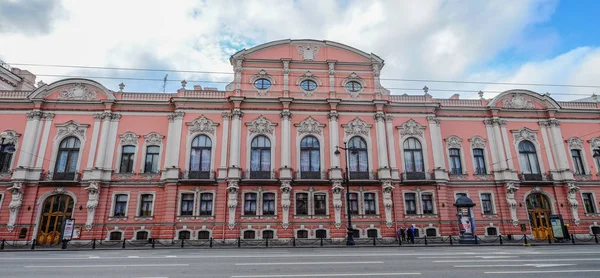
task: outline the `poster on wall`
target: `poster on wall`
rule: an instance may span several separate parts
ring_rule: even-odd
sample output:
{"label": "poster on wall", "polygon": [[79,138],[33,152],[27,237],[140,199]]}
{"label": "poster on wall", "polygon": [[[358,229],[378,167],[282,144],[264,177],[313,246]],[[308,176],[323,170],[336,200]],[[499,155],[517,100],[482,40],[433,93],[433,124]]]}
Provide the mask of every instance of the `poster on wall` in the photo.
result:
{"label": "poster on wall", "polygon": [[463,233],[468,234],[472,234],[471,219],[471,217],[467,215],[463,215],[461,218],[461,224],[465,232]]}
{"label": "poster on wall", "polygon": [[63,234],[63,240],[71,240],[73,237],[73,233],[75,224],[75,220],[73,219],[65,219]]}

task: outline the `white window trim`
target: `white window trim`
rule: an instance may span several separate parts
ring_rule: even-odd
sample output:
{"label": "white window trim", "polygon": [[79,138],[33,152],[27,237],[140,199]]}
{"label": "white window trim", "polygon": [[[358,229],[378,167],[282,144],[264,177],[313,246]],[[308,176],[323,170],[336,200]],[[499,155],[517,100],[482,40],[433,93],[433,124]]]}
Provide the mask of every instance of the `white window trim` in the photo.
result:
{"label": "white window trim", "polygon": [[[314,95],[323,85],[320,79],[314,74],[309,71],[308,71],[303,74],[304,75],[299,76],[297,80],[296,81],[296,85],[299,90],[305,94],[305,95],[310,96]],[[304,90],[300,85],[303,80],[310,80],[314,81],[317,85],[318,86],[314,89],[316,90],[308,91]]]}
{"label": "white window trim", "polygon": [[279,238],[277,236],[277,229],[272,228],[268,227],[266,228],[265,228],[261,230],[260,229],[260,233],[261,234],[257,235],[258,239],[264,239],[263,236],[263,232],[266,231],[273,231],[273,238],[271,239],[275,239]]}
{"label": "white window trim", "polygon": [[[543,178],[546,172],[541,152],[541,148],[537,136],[537,131],[526,128],[522,128],[518,130],[510,130],[513,134],[513,138],[515,138],[513,141],[514,149],[517,156],[516,160],[519,165],[519,173],[523,175],[523,165],[521,165],[520,155],[519,148],[519,144],[523,141],[527,141],[531,142],[534,146],[536,150],[536,154],[538,165],[540,172]],[[523,130],[528,130],[532,138],[525,139],[518,134]]]}
{"label": "white window trim", "polygon": [[[311,200],[311,191],[307,190],[297,190],[299,191],[294,190],[294,208],[293,215],[299,217],[307,217],[311,216],[311,205],[312,207]],[[302,193],[307,194],[307,214],[299,215],[297,213],[297,195],[299,194]]]}
{"label": "white window trim", "polygon": [[[330,216],[329,203],[329,193],[330,192],[326,191],[317,190],[312,192],[309,195],[309,201],[310,205],[309,210],[309,214],[313,217],[321,217]],[[325,200],[326,214],[324,215],[315,215],[315,209],[314,204],[315,206],[314,198],[315,194],[325,194]]]}
{"label": "white window trim", "polygon": [[[297,239],[310,239],[311,237],[311,230],[307,228],[302,227],[300,228],[294,229],[294,233],[293,236]],[[307,238],[298,238],[297,235],[298,231],[306,231],[307,233]]]}
{"label": "white window trim", "polygon": [[[9,167],[9,171],[11,171],[15,169],[15,165],[17,158],[18,158],[16,154],[20,150],[19,139],[22,135],[18,133],[13,130],[6,130],[1,133],[0,134],[6,133],[7,134],[14,134],[14,146],[16,150],[12,155]],[[0,136],[0,138],[6,138],[8,137],[4,137]],[[41,144],[45,144],[48,142],[45,142]],[[39,154],[42,156],[45,154]],[[41,123],[40,126],[42,126]],[[0,174],[4,174],[2,173],[0,173]],[[45,120],[48,121],[50,120]],[[54,157],[56,156],[51,156]]]}
{"label": "white window trim", "polygon": [[186,141],[186,149],[185,162],[184,169],[190,171],[191,154],[192,142],[197,136],[204,135],[211,139],[211,155],[210,168],[209,166],[210,171],[213,171],[215,164],[215,154],[216,150],[217,136],[206,132],[196,132],[190,133],[188,128],[188,135]]}
{"label": "white window trim", "polygon": [[157,144],[156,142],[148,143],[145,139],[142,151],[141,161],[141,165],[139,173],[145,173],[145,164],[147,149],[150,146],[158,146],[159,148],[158,165],[157,170],[158,168],[158,172],[160,172],[163,152],[163,144],[164,136],[163,136],[156,132],[152,132],[144,136],[146,138],[151,135],[155,134],[160,138],[161,138],[160,142]]}
{"label": "white window trim", "polygon": [[[264,95],[273,88],[276,83],[274,78],[263,69],[261,69],[249,79],[249,83],[254,90],[260,95]],[[255,87],[254,84],[258,79],[266,79],[271,82],[271,86],[265,89],[260,89]]]}
{"label": "white window trim", "polygon": [[[358,198],[357,197],[359,217],[371,217],[378,216],[380,215],[379,202],[379,192],[376,190],[363,190],[362,188],[357,191],[355,190],[350,190],[350,193],[356,193]],[[365,196],[363,196],[367,193],[374,193],[375,195],[375,214],[371,214],[367,215],[365,212]],[[344,196],[343,201],[343,203],[347,201],[345,197]],[[346,210],[344,210],[345,212],[346,214]]]}
{"label": "white window trim", "polygon": [[[120,241],[122,241],[125,237],[125,231],[120,229],[117,227],[116,227],[112,230],[107,231],[107,234],[105,239],[106,241],[110,241],[110,237],[111,233],[116,232],[120,232],[121,236],[119,240]],[[115,241],[114,239],[113,241]]]}
{"label": "white window trim", "polygon": [[300,144],[302,140],[306,137],[311,136],[317,139],[319,143],[320,165],[320,172],[323,172],[325,168],[324,165],[325,160],[324,159],[324,143],[325,141],[321,135],[317,134],[314,134],[310,133],[312,134],[297,135],[296,138],[297,145],[296,152],[296,158],[297,172],[300,173],[301,171],[301,149]]}
{"label": "white window trim", "polygon": [[[54,173],[55,168],[58,161],[58,154],[60,143],[66,138],[71,137],[75,137],[80,140],[80,144],[77,161],[76,169],[75,171],[79,173],[83,157],[84,149],[86,143],[85,138],[85,131],[81,137],[79,134],[73,133],[67,134],[59,136],[57,132],[53,142],[52,155],[50,156],[54,159],[49,165],[49,169],[47,170],[51,173]],[[79,127],[85,130],[87,129],[86,125],[79,125]]]}
{"label": "white window trim", "polygon": [[[367,147],[368,165],[367,169],[369,173],[376,171],[377,171],[377,169],[373,163],[373,151],[374,153],[370,130],[372,128],[368,128],[369,132],[368,136],[352,134],[348,135],[343,138],[343,142],[349,143],[350,139],[351,139],[355,137],[359,137],[366,141]],[[344,161],[347,158],[343,157]]]}
{"label": "white window trim", "polygon": [[[359,97],[357,96],[364,92],[367,85],[366,81],[355,72],[353,72],[341,81],[341,85],[345,92],[349,94],[354,98]],[[346,84],[350,82],[353,81],[358,82],[361,86],[361,90],[354,92],[347,90],[346,85]]]}
{"label": "white window trim", "polygon": [[276,162],[275,160],[276,156],[275,154],[277,149],[276,146],[276,136],[271,134],[265,133],[261,133],[259,134],[255,134],[251,136],[247,136],[246,149],[246,167],[248,174],[248,178],[249,180],[251,169],[251,155],[252,149],[251,144],[253,139],[259,136],[263,136],[267,137],[270,141],[271,146],[270,149],[271,158],[270,163],[270,172],[272,176],[272,174],[275,168],[275,164]]}
{"label": "white window trim", "polygon": [[[570,138],[566,141],[568,142],[569,154],[568,154],[571,165],[571,168],[574,175],[583,176],[592,174],[592,170],[588,163],[587,159],[587,155],[585,151],[584,152],[583,143],[584,142],[582,139],[575,137]],[[580,153],[581,158],[583,165],[584,170],[583,168],[584,173],[580,174],[575,173],[575,162],[571,153],[572,150],[578,150]],[[581,145],[581,147],[579,147],[571,146],[570,141],[573,140],[579,140]]]}
{"label": "white window trim", "polygon": [[[152,219],[154,218],[155,210],[156,196],[156,192],[154,191],[140,191],[142,192],[138,192],[137,198],[138,202],[137,203],[136,214],[136,219],[138,218],[143,219],[148,218]],[[140,214],[142,203],[142,195],[147,195],[145,194],[152,195],[152,197],[151,216],[141,216]]]}
{"label": "white window trim", "polygon": [[312,234],[310,230],[309,231],[309,238],[316,239],[317,239],[316,234],[317,230],[324,230],[326,231],[326,235],[325,239],[331,238],[330,233],[330,229],[319,226],[321,227],[314,228],[312,232]]}
{"label": "white window trim", "polygon": [[[481,190],[483,191],[478,191],[478,193],[481,209],[481,214],[484,215],[497,215],[497,211],[496,206],[495,196],[493,191],[485,190]],[[482,194],[490,194],[490,198],[492,209],[492,213],[490,214],[486,214],[484,211],[483,205]]]}
{"label": "white window trim", "polygon": [[[491,172],[488,156],[489,156],[489,154],[487,146],[487,140],[480,136],[473,136],[470,140],[469,138],[472,163],[473,171],[473,175],[477,175],[476,172],[476,165],[474,157],[474,149],[482,149],[483,151],[484,164],[485,168],[485,174],[490,176]],[[483,146],[478,145],[474,145],[475,139],[479,139],[484,142]]]}
{"label": "white window trim", "polygon": [[489,235],[488,232],[488,228],[495,228],[496,230],[497,235],[495,236],[501,235],[500,231],[500,227],[492,225],[494,224],[492,223],[488,224],[490,225],[484,227],[484,236],[492,236],[496,237],[493,235]]}
{"label": "white window trim", "polygon": [[[118,158],[115,162],[115,167],[114,165],[115,173],[121,173],[121,164],[123,152],[123,147],[126,146],[134,146],[135,148],[133,158],[132,173],[135,173],[137,162],[137,156],[139,152],[139,138],[140,136],[132,132],[125,132],[124,134],[120,135],[119,146],[118,144],[117,154],[117,158]],[[131,134],[138,139],[134,142],[124,142],[123,140],[127,134]],[[129,144],[132,143],[134,144]]]}
{"label": "white window trim", "polygon": [[[416,216],[420,215],[420,211],[419,207],[420,205],[419,194],[417,194],[417,191],[411,190],[403,190],[402,193],[403,207],[404,215],[407,216]],[[414,214],[409,214],[407,213],[406,198],[406,194],[414,194],[415,196],[415,205],[416,209]]]}
{"label": "white window trim", "polygon": [[[582,206],[586,215],[593,214],[593,215],[600,214],[600,212],[598,212],[598,207],[596,203],[596,196],[594,191],[590,190],[580,190],[580,195],[582,202],[581,206]],[[595,212],[592,213],[587,211],[583,202],[584,199],[583,196],[584,193],[591,193],[593,199],[592,202],[593,207],[594,205]]]}
{"label": "white window trim", "polygon": [[137,233],[140,232],[147,232],[148,234],[148,238],[144,240],[146,240],[152,238],[151,235],[151,230],[146,229],[145,226],[141,226],[140,229],[136,230],[134,230],[133,235],[131,239],[132,240],[142,240],[144,239],[137,239]]}
{"label": "white window trim", "polygon": [[[109,219],[127,219],[129,215],[129,212],[128,212],[130,204],[130,196],[131,196],[130,192],[117,191],[112,193],[111,207]],[[127,202],[125,208],[125,216],[121,217],[114,216],[116,205],[116,195],[122,195],[120,194],[127,195]]]}
{"label": "white window trim", "polygon": [[[419,200],[420,205],[418,209],[419,210],[421,215],[438,215],[437,206],[437,200],[435,192],[435,190],[417,190],[418,194]],[[433,212],[430,214],[425,214],[423,211],[423,205],[422,196],[424,195],[431,195],[432,197],[432,204]]]}
{"label": "white window trim", "polygon": [[382,238],[382,236],[380,228],[379,228],[372,226],[371,227],[367,227],[363,229],[364,234],[364,238],[371,238],[369,237],[368,236],[368,230],[376,230],[377,232],[377,237],[375,238]]}
{"label": "white window trim", "polygon": [[[274,217],[278,216],[278,192],[275,190],[266,190],[258,189],[256,190],[244,190],[242,193],[242,205],[241,214],[242,216],[255,217],[263,216],[263,194],[268,193],[273,193],[275,196],[275,208],[274,215],[266,215],[266,217]],[[257,204],[256,211],[256,215],[245,215],[245,205],[246,199],[245,197],[247,193],[254,193],[257,195],[256,204]]]}
{"label": "white window trim", "polygon": [[[180,190],[178,194],[177,215],[177,217],[183,218],[188,217],[194,217],[198,215],[199,205],[197,198],[196,191],[190,190]],[[193,210],[192,211],[192,215],[181,215],[182,196],[185,194],[192,194],[193,196],[193,202],[192,206]],[[213,198],[214,200],[214,195]]]}
{"label": "white window trim", "polygon": [[[463,175],[467,175],[468,173],[466,168],[465,161],[464,149],[462,145],[463,141],[460,137],[453,135],[445,139],[444,139],[446,143],[446,154],[448,169],[448,175],[452,175],[451,171],[452,169],[451,168],[450,149],[457,148],[459,151],[461,170],[461,174]],[[457,138],[459,143],[460,141],[460,146],[451,146],[449,142],[451,138]]]}
{"label": "white window trim", "polygon": [[[429,170],[428,155],[427,142],[423,136],[411,135],[400,135],[401,137],[399,142],[400,154],[400,158],[401,168],[404,174],[406,171],[406,167],[404,159],[404,148],[403,146],[405,141],[410,138],[414,138],[418,140],[421,145],[421,149],[423,157],[423,166],[424,172],[426,176],[426,179],[428,179],[427,174],[428,176]],[[400,129],[399,132],[400,134]]]}
{"label": "white window trim", "polygon": [[253,239],[261,239],[262,237],[262,233],[261,233],[256,229],[254,229],[249,226],[249,227],[245,229],[241,229],[240,232],[240,239],[244,240],[244,232],[249,231],[254,231],[255,235],[255,238]]}

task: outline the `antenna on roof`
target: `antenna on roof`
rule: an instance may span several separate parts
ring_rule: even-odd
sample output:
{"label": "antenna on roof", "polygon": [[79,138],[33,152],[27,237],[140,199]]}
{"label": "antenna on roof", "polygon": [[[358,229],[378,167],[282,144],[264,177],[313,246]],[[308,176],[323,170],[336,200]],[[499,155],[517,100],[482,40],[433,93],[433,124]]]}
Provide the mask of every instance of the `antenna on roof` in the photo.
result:
{"label": "antenna on roof", "polygon": [[163,81],[162,91],[164,94],[166,87],[166,85],[168,74],[166,74]]}

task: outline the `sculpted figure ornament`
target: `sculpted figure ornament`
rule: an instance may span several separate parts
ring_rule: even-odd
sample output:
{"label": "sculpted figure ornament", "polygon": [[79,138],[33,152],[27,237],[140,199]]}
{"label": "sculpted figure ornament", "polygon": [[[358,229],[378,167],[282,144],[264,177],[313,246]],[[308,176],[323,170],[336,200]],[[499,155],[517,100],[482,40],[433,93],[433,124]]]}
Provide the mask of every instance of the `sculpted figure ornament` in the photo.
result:
{"label": "sculpted figure ornament", "polygon": [[298,124],[294,124],[297,128],[297,132],[300,134],[314,134],[321,135],[322,133],[323,128],[326,124],[321,124],[313,118],[310,116]]}
{"label": "sculpted figure ornament", "polygon": [[567,183],[567,199],[573,216],[574,222],[578,227],[580,223],[580,220],[578,216],[578,206],[579,204],[576,197],[577,190],[578,192],[580,188],[574,183]]}
{"label": "sculpted figure ornament", "polygon": [[342,198],[342,193],[343,189],[341,180],[335,180],[334,179],[332,188],[333,198],[333,202],[335,217],[335,224],[336,228],[342,227],[341,226],[341,220]]}
{"label": "sculpted figure ornament", "polygon": [[262,115],[250,123],[246,123],[247,127],[248,125],[248,130],[250,134],[273,134],[274,130],[274,127],[278,125],[272,122]]}
{"label": "sculpted figure ornament", "polygon": [[425,127],[422,126],[413,119],[409,119],[408,121],[403,124],[399,127],[397,128],[400,130],[400,134],[403,136],[418,136],[422,137]]}
{"label": "sculpted figure ornament", "polygon": [[370,124],[368,124],[360,119],[360,118],[357,117],[351,121],[347,124],[346,125],[342,125],[344,128],[347,136],[352,135],[363,135],[368,136],[369,134],[370,128],[373,126]]}
{"label": "sculpted figure ornament", "polygon": [[535,109],[535,106],[533,102],[521,94],[513,94],[512,97],[506,98],[502,100],[502,107],[504,108],[519,109]]}
{"label": "sculpted figure ornament", "polygon": [[235,226],[235,211],[237,207],[238,203],[238,194],[239,190],[238,181],[228,181],[227,191],[228,193],[228,206],[229,212],[228,227],[232,230]]}
{"label": "sculpted figure ornament", "polygon": [[12,186],[7,190],[11,193],[12,197],[11,201],[9,205],[9,221],[7,225],[8,232],[12,232],[15,226],[16,219],[20,208],[22,205],[23,196],[24,192],[24,186],[23,182],[14,182]]}
{"label": "sculpted figure ornament", "polygon": [[512,221],[514,226],[517,226],[519,222],[517,216],[517,202],[515,199],[515,194],[518,189],[519,189],[514,183],[510,182],[506,184],[506,197],[507,203],[509,207],[510,212]]}
{"label": "sculpted figure ornament", "polygon": [[291,181],[289,180],[282,180],[281,182],[282,184],[280,188],[281,192],[281,203],[283,211],[283,221],[282,225],[284,229],[287,229],[289,225],[289,209],[291,205],[290,196],[291,190],[292,192]]}
{"label": "sculpted figure ornament", "polygon": [[87,231],[90,231],[93,227],[93,223],[95,215],[96,209],[98,207],[99,203],[99,183],[95,181],[92,181],[89,186],[84,189],[88,192],[88,200],[86,205],[87,211],[87,219],[85,227]]}
{"label": "sculpted figure ornament", "polygon": [[297,50],[299,55],[302,56],[304,61],[314,61],[319,51],[320,47],[317,45],[313,45],[309,43],[310,44],[303,45],[299,45],[297,46]]}
{"label": "sculpted figure ornament", "polygon": [[392,218],[392,209],[393,207],[392,192],[394,188],[391,180],[384,180],[382,182],[383,202],[385,210],[386,224],[388,228],[392,227],[393,223]]}

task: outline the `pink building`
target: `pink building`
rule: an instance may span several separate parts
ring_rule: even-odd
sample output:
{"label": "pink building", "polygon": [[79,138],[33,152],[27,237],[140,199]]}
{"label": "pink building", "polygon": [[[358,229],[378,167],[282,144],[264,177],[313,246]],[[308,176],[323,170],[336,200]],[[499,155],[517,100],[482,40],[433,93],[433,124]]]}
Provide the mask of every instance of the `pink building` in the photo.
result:
{"label": "pink building", "polygon": [[[600,194],[600,106],[595,102],[562,102],[528,90],[509,90],[491,99],[436,99],[429,95],[392,95],[380,85],[379,75],[385,63],[377,56],[333,41],[279,40],[241,51],[230,57],[235,76],[225,91],[186,87],[185,80],[176,94],[115,92],[92,80],[67,79],[23,91],[0,91],[0,240],[37,240],[40,245],[58,241],[62,219],[74,217],[82,239],[119,239],[288,238],[345,238],[346,228],[346,206],[349,205],[358,237],[394,237],[396,229],[415,223],[421,236],[458,235],[455,200],[459,195],[467,195],[478,205],[473,209],[478,235],[531,234],[540,238],[551,232],[548,220],[550,214],[560,214],[572,233],[589,234],[600,229],[596,193]],[[351,196],[348,205],[342,181],[348,160]],[[346,142],[352,150],[348,158],[334,151]]]}

